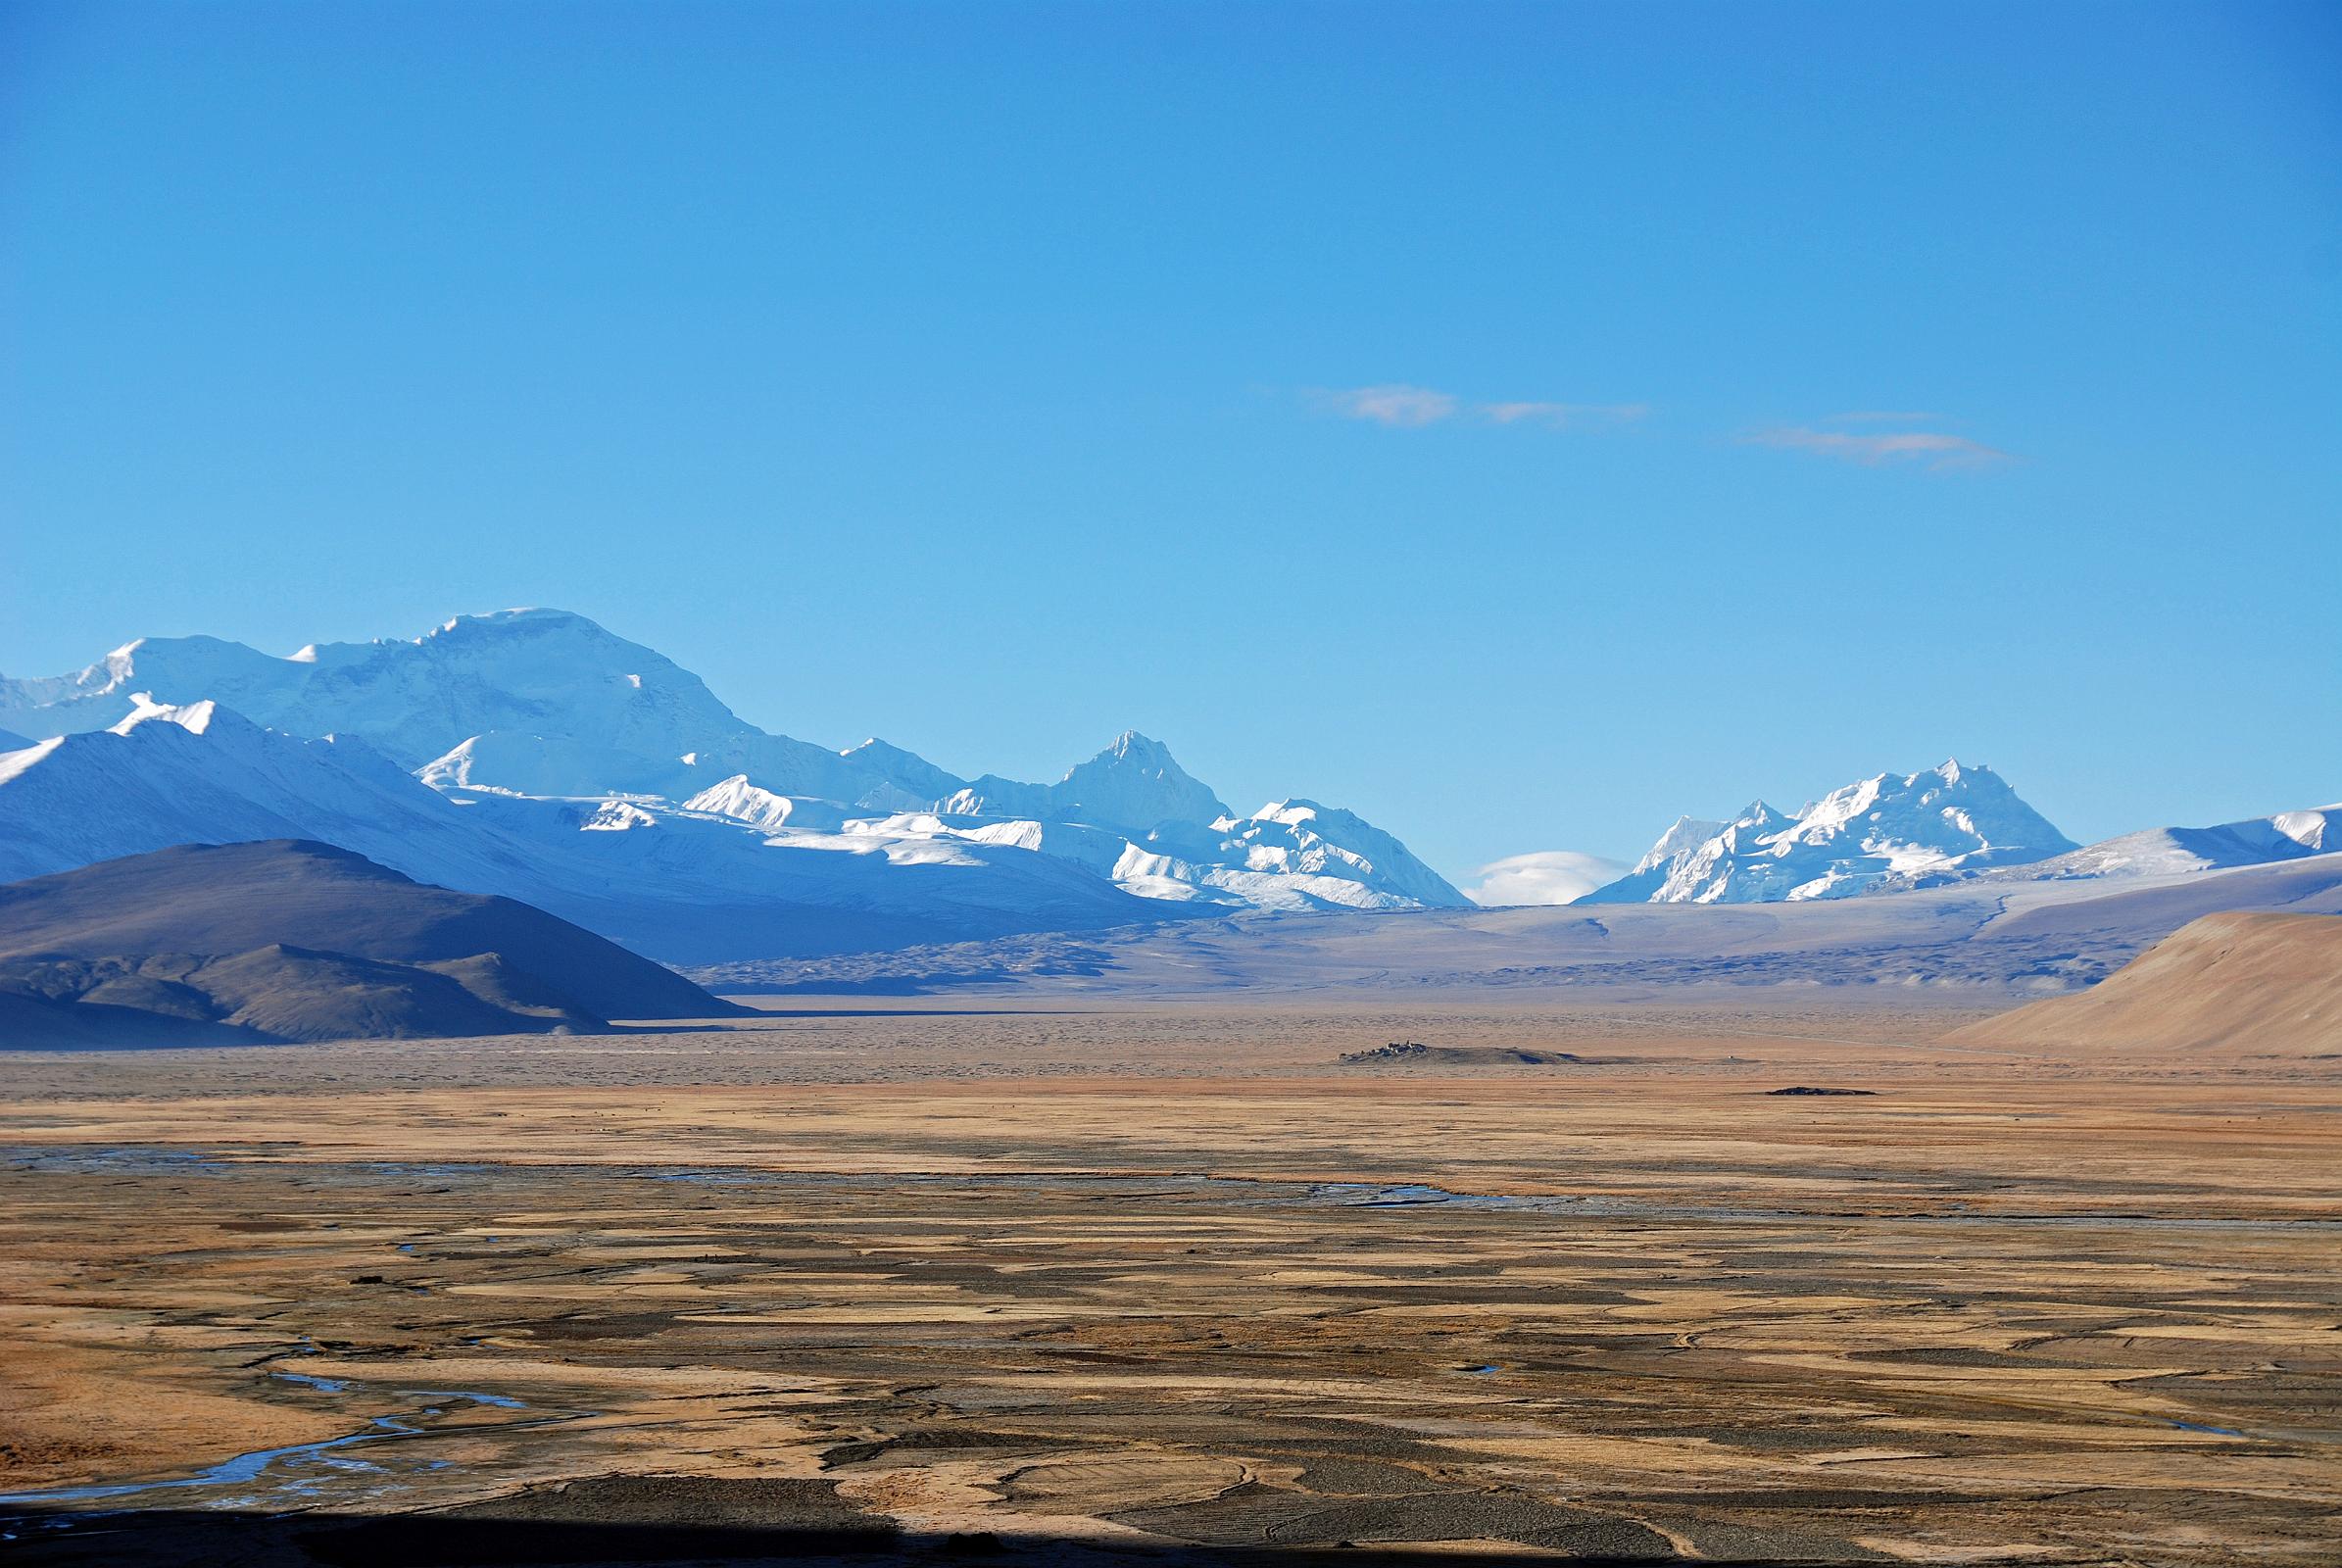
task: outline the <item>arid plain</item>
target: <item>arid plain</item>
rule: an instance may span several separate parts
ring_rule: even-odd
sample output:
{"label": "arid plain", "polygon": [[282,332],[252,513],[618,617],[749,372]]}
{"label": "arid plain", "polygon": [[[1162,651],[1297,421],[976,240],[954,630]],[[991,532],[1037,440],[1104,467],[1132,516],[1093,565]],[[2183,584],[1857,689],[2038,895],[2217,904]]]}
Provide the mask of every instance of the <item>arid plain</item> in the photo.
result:
{"label": "arid plain", "polygon": [[1686,1558],[1751,1562],[2330,1564],[2342,1549],[2342,1066],[2318,1054],[2028,1052],[1941,1041],[1982,1013],[1925,1006],[1485,1003],[1464,994],[1396,1004],[781,1003],[765,1017],[672,1033],[2,1057],[0,1513],[21,1560],[442,1564],[499,1561],[1114,1559]]}

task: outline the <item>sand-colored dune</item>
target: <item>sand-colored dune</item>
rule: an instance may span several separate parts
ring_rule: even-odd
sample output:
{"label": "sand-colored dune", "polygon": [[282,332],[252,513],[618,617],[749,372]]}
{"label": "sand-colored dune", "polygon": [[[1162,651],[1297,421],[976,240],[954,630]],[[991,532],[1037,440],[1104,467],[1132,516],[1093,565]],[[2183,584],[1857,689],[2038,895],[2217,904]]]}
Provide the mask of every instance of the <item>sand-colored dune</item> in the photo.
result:
{"label": "sand-colored dune", "polygon": [[1966,1027],[1946,1037],[1957,1043],[2040,1048],[2068,1047],[2223,1051],[2288,1054],[2342,1051],[2342,916],[2230,912],[2203,916],[2186,925],[2088,992],[2041,1002]]}

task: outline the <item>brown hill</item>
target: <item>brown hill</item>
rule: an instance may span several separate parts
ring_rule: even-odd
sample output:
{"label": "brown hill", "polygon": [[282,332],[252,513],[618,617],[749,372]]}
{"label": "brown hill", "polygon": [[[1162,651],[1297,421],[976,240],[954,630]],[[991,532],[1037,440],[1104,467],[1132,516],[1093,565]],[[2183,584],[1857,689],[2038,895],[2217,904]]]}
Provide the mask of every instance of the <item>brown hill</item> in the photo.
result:
{"label": "brown hill", "polygon": [[600,1029],[610,1019],[709,1019],[740,1010],[662,966],[523,903],[425,886],[354,854],[317,842],[269,841],[217,846],[187,845],[0,887],[0,1048],[162,1045],[471,1035]]}
{"label": "brown hill", "polygon": [[2087,992],[2034,1004],[1954,1032],[1945,1038],[1956,1043],[2003,1046],[2211,1050],[2308,1054],[2342,1050],[2342,917],[2328,915],[2229,912],[2203,916],[2187,924]]}

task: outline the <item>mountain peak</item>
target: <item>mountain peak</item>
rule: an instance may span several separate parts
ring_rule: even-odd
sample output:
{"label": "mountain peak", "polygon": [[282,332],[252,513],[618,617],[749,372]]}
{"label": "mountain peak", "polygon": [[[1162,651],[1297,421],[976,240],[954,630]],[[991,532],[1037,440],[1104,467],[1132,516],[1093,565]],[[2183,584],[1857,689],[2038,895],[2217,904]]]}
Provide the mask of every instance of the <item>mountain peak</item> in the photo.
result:
{"label": "mountain peak", "polygon": [[1629,875],[1634,876],[1649,872],[1722,832],[1729,825],[1725,821],[1695,818],[1684,814],[1679,816],[1635,865]]}
{"label": "mountain peak", "polygon": [[369,644],[327,645],[321,652],[372,650],[392,646],[412,646],[425,651],[513,648],[555,642],[573,648],[595,647],[641,657],[638,662],[667,664],[663,656],[619,636],[581,612],[550,608],[519,608],[453,616],[419,637],[411,639],[381,639]]}
{"label": "mountain peak", "polygon": [[536,607],[517,607],[453,616],[429,635],[450,632],[465,626],[492,628],[527,623],[542,625],[570,625],[608,635],[606,628],[582,613],[558,608]]}
{"label": "mountain peak", "polygon": [[1409,903],[1434,907],[1470,907],[1470,901],[1409,852],[1401,842],[1349,811],[1300,797],[1268,803],[1249,818],[1222,817],[1211,825],[1225,847],[1241,852],[1244,871],[1228,873],[1220,885],[1241,885],[1243,879],[1272,873],[1297,879],[1295,889],[1304,902],[1296,906],[1403,907]]}
{"label": "mountain peak", "polygon": [[[208,699],[184,705],[171,705],[159,702],[148,692],[131,693],[132,711],[110,728],[109,733],[125,736],[141,725],[152,722],[171,723],[197,735],[209,733],[223,710],[216,701]],[[230,723],[243,723],[239,716],[229,713]]]}
{"label": "mountain peak", "polygon": [[1093,761],[1130,761],[1143,764],[1151,763],[1177,768],[1177,763],[1167,746],[1131,727],[1123,731],[1092,759]]}
{"label": "mountain peak", "polygon": [[1843,897],[1984,865],[2027,863],[2069,851],[2073,845],[1989,769],[1949,760],[1939,766],[1906,775],[1883,773],[1848,784],[1787,816],[1759,800],[1700,842],[1685,845],[1682,818],[1629,875],[1588,896],[1588,902],[1773,902]]}
{"label": "mountain peak", "polygon": [[1948,758],[1945,761],[1922,775],[1914,775],[1911,783],[1931,776],[1949,787],[1976,784],[1988,787],[2007,788],[2005,781],[1990,766],[1980,763],[1963,762],[1956,758]]}
{"label": "mountain peak", "polygon": [[1169,821],[1205,825],[1229,814],[1229,809],[1210,789],[1186,772],[1165,745],[1133,729],[1125,731],[1094,758],[1072,768],[1047,792],[1052,807],[1077,813],[1083,820],[1147,831]]}

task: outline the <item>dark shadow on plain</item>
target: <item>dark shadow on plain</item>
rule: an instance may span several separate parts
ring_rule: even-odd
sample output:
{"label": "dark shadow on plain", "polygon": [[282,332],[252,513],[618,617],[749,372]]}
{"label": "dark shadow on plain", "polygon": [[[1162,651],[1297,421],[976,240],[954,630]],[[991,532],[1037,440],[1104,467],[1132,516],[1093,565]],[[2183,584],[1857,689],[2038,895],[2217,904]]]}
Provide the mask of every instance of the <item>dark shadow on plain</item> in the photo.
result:
{"label": "dark shadow on plain", "polygon": [[[1085,1009],[1030,1006],[1010,1007],[969,1006],[922,1008],[915,1007],[761,1006],[753,1000],[745,1003],[761,1019],[908,1017],[912,1018],[1067,1016],[1077,1016]],[[779,995],[747,990],[727,991],[726,1000]],[[754,1027],[755,1019],[745,1023],[728,1021],[711,1027],[737,1030]],[[657,1026],[644,1026],[647,1033]],[[810,993],[794,993],[790,995],[817,995]],[[819,995],[845,995],[833,992]]]}
{"label": "dark shadow on plain", "polygon": [[[1493,1548],[1465,1556],[1386,1542],[1290,1546],[1070,1544],[1061,1540],[985,1532],[950,1535],[902,1533],[866,1516],[799,1524],[659,1523],[535,1517],[500,1517],[498,1501],[450,1512],[365,1516],[307,1513],[273,1516],[199,1510],[148,1510],[112,1514],[17,1513],[0,1524],[0,1560],[26,1568],[96,1568],[132,1563],[157,1568],[486,1568],[490,1565],[827,1564],[873,1568],[896,1564],[1055,1564],[1070,1568],[1449,1568],[1550,1564],[1558,1560],[1550,1550]],[[1831,1558],[1698,1558],[1708,1568],[1820,1568]],[[1585,1556],[1568,1559],[1591,1567],[1689,1560],[1668,1556]]]}

